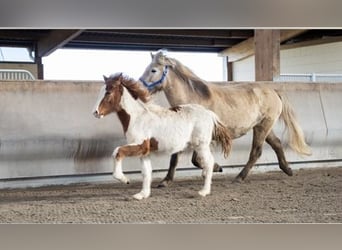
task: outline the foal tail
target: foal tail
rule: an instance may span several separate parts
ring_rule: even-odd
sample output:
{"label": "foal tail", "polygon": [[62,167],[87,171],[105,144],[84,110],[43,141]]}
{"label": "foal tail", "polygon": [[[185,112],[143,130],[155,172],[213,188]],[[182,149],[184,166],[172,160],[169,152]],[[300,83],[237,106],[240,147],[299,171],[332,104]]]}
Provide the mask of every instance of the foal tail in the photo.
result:
{"label": "foal tail", "polygon": [[284,122],[285,126],[288,130],[289,138],[289,146],[295,151],[300,154],[307,155],[311,155],[311,151],[310,147],[306,144],[303,132],[296,119],[294,111],[289,102],[286,96],[282,95],[279,92],[278,94],[282,102],[282,112],[280,116]]}
{"label": "foal tail", "polygon": [[222,152],[224,153],[224,157],[227,158],[231,150],[232,140],[227,129],[219,120],[216,115],[215,119],[216,118],[214,122],[213,136],[213,140],[214,140],[220,143],[222,148]]}

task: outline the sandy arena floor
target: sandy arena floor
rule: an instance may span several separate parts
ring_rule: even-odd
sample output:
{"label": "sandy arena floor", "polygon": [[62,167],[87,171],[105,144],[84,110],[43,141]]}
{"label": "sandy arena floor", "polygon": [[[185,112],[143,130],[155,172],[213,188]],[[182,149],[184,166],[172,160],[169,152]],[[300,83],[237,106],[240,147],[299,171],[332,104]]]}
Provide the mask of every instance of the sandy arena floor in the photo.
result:
{"label": "sandy arena floor", "polygon": [[[293,177],[289,177],[280,171],[259,174],[251,173],[244,184],[232,184],[233,175],[214,174],[211,195],[203,198],[196,193],[203,186],[203,180],[199,177],[189,177],[185,179],[175,181],[170,187],[161,189],[153,188],[151,198],[141,201],[133,200],[132,195],[139,191],[141,187],[140,181],[127,185],[119,183],[82,184],[62,186],[55,186],[36,188],[0,190],[0,223],[342,223],[342,167],[334,168],[296,170]],[[154,179],[154,188],[161,179]]]}

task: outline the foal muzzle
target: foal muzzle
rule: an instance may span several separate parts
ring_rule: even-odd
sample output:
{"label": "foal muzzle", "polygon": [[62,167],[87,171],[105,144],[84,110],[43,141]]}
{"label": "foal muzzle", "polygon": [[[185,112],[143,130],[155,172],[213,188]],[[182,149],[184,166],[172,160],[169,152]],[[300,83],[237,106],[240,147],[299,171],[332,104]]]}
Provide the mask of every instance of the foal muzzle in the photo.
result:
{"label": "foal muzzle", "polygon": [[100,115],[98,111],[96,109],[93,113],[93,115],[97,118],[102,118],[103,116],[104,115]]}

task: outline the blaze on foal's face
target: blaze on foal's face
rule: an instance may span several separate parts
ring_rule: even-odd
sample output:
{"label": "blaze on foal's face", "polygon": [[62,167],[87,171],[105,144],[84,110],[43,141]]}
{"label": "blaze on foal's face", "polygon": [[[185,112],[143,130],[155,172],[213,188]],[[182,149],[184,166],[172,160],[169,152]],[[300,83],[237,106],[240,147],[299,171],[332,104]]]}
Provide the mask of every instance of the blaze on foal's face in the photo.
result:
{"label": "blaze on foal's face", "polygon": [[122,94],[123,94],[123,86],[122,86],[120,81],[120,77],[114,78],[110,78],[104,77],[105,82],[105,86],[103,86],[102,93],[102,99],[99,104],[94,114],[97,118],[100,118],[105,116],[113,112],[119,112],[121,109],[120,103]]}

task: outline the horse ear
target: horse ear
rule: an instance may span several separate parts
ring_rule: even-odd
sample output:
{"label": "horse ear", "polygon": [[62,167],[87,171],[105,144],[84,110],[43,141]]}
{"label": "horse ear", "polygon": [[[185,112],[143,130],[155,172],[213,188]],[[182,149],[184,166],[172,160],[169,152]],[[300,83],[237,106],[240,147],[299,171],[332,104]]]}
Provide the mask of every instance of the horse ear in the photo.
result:
{"label": "horse ear", "polygon": [[152,54],[154,53],[150,52],[151,59],[153,60],[155,56],[155,55]]}
{"label": "horse ear", "polygon": [[108,80],[108,76],[107,78],[104,74],[103,77],[103,78],[105,82]]}
{"label": "horse ear", "polygon": [[167,57],[164,57],[164,63],[166,66],[173,67],[176,65],[176,62],[173,60]]}

